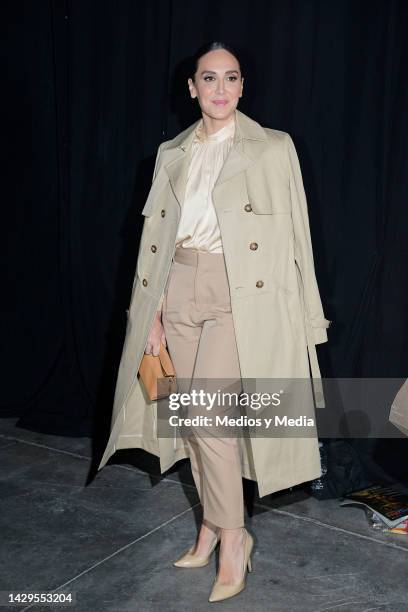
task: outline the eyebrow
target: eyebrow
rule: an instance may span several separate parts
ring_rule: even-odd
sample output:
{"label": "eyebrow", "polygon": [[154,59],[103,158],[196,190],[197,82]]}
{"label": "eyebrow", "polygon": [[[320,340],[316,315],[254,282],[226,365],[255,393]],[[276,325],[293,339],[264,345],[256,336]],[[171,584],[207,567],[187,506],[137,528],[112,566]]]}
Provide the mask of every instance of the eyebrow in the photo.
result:
{"label": "eyebrow", "polygon": [[[201,73],[201,75],[205,73],[217,74],[216,73],[215,71],[207,70],[203,70]],[[228,70],[224,72],[227,74],[228,73],[237,73],[238,75],[238,70],[234,70],[236,69],[232,70]]]}

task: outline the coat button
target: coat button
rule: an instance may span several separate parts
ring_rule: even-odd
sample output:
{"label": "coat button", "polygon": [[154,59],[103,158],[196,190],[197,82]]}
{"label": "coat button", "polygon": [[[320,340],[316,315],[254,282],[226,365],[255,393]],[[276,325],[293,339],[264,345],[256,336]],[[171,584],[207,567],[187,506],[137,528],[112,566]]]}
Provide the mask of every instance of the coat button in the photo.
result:
{"label": "coat button", "polygon": [[166,213],[164,208],[163,210],[162,208],[161,212],[161,216],[164,217]]}
{"label": "coat button", "polygon": [[256,283],[256,287],[258,288],[262,288],[264,284],[262,280],[258,280]]}
{"label": "coat button", "polygon": [[252,250],[256,250],[258,248],[258,244],[256,242],[252,242],[251,244],[250,242],[250,249]]}
{"label": "coat button", "polygon": [[152,252],[156,252],[157,250],[157,246],[153,244],[152,246],[151,244],[151,250]]}
{"label": "coat button", "polygon": [[252,208],[250,204],[249,203],[245,205],[244,208],[245,211],[250,212],[252,211]]}
{"label": "coat button", "polygon": [[148,282],[146,278],[145,277],[142,281],[143,286],[147,286],[148,284]]}

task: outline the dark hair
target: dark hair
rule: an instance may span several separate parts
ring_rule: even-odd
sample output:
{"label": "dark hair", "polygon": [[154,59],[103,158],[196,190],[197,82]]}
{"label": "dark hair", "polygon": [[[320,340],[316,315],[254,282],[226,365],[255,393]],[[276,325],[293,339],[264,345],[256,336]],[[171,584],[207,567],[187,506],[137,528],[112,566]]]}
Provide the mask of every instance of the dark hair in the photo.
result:
{"label": "dark hair", "polygon": [[197,72],[198,66],[199,61],[202,56],[209,52],[222,49],[226,50],[234,56],[238,62],[241,74],[243,77],[243,71],[241,65],[240,57],[240,53],[232,46],[224,42],[216,41],[212,41],[201,46],[191,58],[191,62],[190,75],[195,84],[195,73]]}

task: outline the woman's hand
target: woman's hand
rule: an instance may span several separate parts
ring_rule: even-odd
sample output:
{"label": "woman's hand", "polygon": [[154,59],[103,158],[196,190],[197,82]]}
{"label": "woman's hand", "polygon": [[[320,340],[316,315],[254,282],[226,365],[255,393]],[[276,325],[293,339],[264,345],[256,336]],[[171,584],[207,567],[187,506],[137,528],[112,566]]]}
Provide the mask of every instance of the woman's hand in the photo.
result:
{"label": "woman's hand", "polygon": [[155,356],[159,356],[160,347],[160,343],[163,343],[165,347],[167,344],[163,326],[161,322],[161,311],[157,311],[155,317],[146,345],[144,353],[148,354],[152,354]]}

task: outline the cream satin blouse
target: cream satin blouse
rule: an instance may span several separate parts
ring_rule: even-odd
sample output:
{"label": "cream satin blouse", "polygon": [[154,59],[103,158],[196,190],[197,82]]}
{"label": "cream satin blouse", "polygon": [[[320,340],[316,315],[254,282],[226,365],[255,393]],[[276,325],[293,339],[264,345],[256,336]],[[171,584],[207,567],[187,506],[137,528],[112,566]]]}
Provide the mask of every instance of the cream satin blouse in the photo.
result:
{"label": "cream satin blouse", "polygon": [[[192,143],[191,156],[187,178],[186,188],[176,240],[176,247],[187,248],[192,248],[202,251],[218,253],[223,253],[220,231],[217,218],[212,199],[212,190],[232,145],[235,131],[235,114],[226,125],[213,134],[205,135],[202,118],[196,129],[196,134]],[[161,310],[164,297],[163,293],[157,310]]]}

